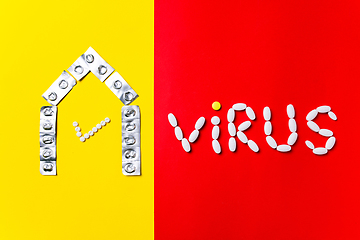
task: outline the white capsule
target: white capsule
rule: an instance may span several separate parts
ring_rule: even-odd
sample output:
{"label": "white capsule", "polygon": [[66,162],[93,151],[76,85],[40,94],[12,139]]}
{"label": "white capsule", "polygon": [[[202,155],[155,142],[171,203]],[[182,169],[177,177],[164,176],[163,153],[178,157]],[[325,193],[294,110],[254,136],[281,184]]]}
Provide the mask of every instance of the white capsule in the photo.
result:
{"label": "white capsule", "polygon": [[82,135],[82,133],[81,132],[77,132],[76,135],[77,137],[81,137]]}
{"label": "white capsule", "polygon": [[295,119],[291,118],[293,119],[289,119],[288,126],[289,124],[289,130],[292,132],[296,132],[297,130],[297,125]]}
{"label": "white capsule", "polygon": [[103,120],[107,123],[111,122],[110,121],[110,118],[107,117]]}
{"label": "white capsule", "polygon": [[327,141],[325,147],[327,148],[325,149],[331,150],[335,144],[336,140],[335,137],[330,137]]}
{"label": "white capsule", "polygon": [[90,131],[88,132],[89,136],[93,136],[94,134],[94,132],[92,131]]}
{"label": "white capsule", "polygon": [[255,113],[251,107],[246,107],[246,113],[249,119],[254,120],[256,119]]}
{"label": "white capsule", "polygon": [[258,152],[259,150],[259,148],[257,144],[252,140],[248,140],[248,145],[251,150],[255,152]]}
{"label": "white capsule", "polygon": [[266,135],[271,135],[272,131],[272,125],[270,121],[266,121],[268,122],[265,122],[264,127],[264,131]]}
{"label": "white capsule", "polygon": [[285,144],[277,146],[277,148],[276,149],[280,152],[287,152],[291,151],[291,146]]}
{"label": "white capsule", "polygon": [[328,150],[327,149],[322,147],[318,147],[318,148],[313,149],[313,153],[317,155],[322,155],[327,154]]}
{"label": "white capsule", "polygon": [[266,140],[268,144],[271,148],[276,149],[277,148],[277,144],[274,138],[270,136],[268,136],[267,135]]}
{"label": "white capsule", "polygon": [[219,138],[219,135],[220,131],[219,126],[214,126],[212,130],[212,138],[215,140]]}
{"label": "white capsule", "polygon": [[245,105],[247,104],[241,103],[236,103],[238,104],[234,104],[232,107],[233,109],[237,111],[241,111],[245,110],[247,106]]}
{"label": "white capsule", "polygon": [[78,126],[78,122],[74,121],[76,122],[73,122],[73,126],[76,127]]}
{"label": "white capsule", "polygon": [[88,133],[85,133],[84,136],[85,139],[88,139],[90,137]]}
{"label": "white capsule", "polygon": [[190,152],[191,150],[190,144],[186,138],[184,138],[181,140],[183,149],[187,152]]}
{"label": "white capsule", "polygon": [[271,117],[271,111],[269,107],[267,105],[263,110],[263,114],[264,118],[266,121],[270,121]]}
{"label": "white capsule", "polygon": [[311,111],[307,114],[306,119],[307,121],[311,121],[318,115],[318,111],[315,109]]}
{"label": "white capsule", "polygon": [[103,127],[104,125],[105,127],[106,123],[105,121],[101,121],[100,123]]}
{"label": "white capsule", "polygon": [[92,130],[95,134],[98,130],[96,127],[93,127]]}
{"label": "white capsule", "polygon": [[180,127],[178,126],[176,127],[175,128],[175,135],[176,137],[180,142],[183,138],[183,133]]}
{"label": "white capsule", "polygon": [[81,131],[80,127],[76,127],[75,130],[75,131],[80,132]]}
{"label": "white capsule", "polygon": [[221,148],[220,144],[217,140],[213,140],[212,143],[213,151],[214,149],[215,153],[220,154],[221,152]]}
{"label": "white capsule", "polygon": [[320,128],[319,127],[316,123],[312,121],[308,121],[307,124],[310,129],[315,132],[319,132]]}
{"label": "white capsule", "polygon": [[220,123],[220,118],[217,116],[213,116],[211,119],[211,123],[214,125],[219,125]]}
{"label": "white capsule", "polygon": [[251,122],[250,121],[246,121],[242,123],[238,126],[238,130],[240,131],[244,131],[248,129],[251,125]]}
{"label": "white capsule", "polygon": [[97,129],[101,129],[102,128],[101,124],[97,124],[96,127]]}
{"label": "white capsule", "polygon": [[292,104],[289,104],[287,107],[287,114],[289,118],[294,118],[295,116],[295,110]]}
{"label": "white capsule", "polygon": [[313,143],[311,141],[307,140],[305,142],[307,147],[311,149],[312,150],[315,148]]}
{"label": "white capsule", "polygon": [[239,131],[237,132],[237,136],[241,142],[246,143],[244,144],[248,143],[248,138],[247,137],[243,132]]}
{"label": "white capsule", "polygon": [[321,106],[317,108],[317,111],[320,113],[327,113],[331,110],[330,106]]}
{"label": "white capsule", "polygon": [[236,134],[236,128],[234,123],[232,122],[228,124],[228,129],[230,136],[235,136]]}
{"label": "white capsule", "polygon": [[190,135],[189,138],[189,142],[192,143],[196,141],[199,135],[199,131],[195,129]]}
{"label": "white capsule", "polygon": [[287,141],[287,144],[291,146],[294,145],[297,140],[298,136],[299,135],[295,132],[291,133]]}
{"label": "white capsule", "polygon": [[236,141],[234,137],[231,137],[229,140],[229,149],[231,152],[235,152],[236,150]]}
{"label": "white capsule", "polygon": [[176,127],[177,125],[177,120],[175,116],[173,115],[175,114],[169,113],[168,116],[169,124],[170,122],[171,126]]}
{"label": "white capsule", "polygon": [[332,120],[336,121],[337,120],[337,116],[331,111],[329,113],[328,111],[328,115]]}
{"label": "white capsule", "polygon": [[83,142],[85,142],[85,137],[80,137],[80,141]]}
{"label": "white capsule", "polygon": [[235,113],[234,109],[231,108],[228,110],[227,117],[228,122],[233,122],[235,118]]}
{"label": "white capsule", "polygon": [[205,118],[204,117],[200,117],[197,121],[195,125],[195,129],[199,130],[203,127],[205,122]]}
{"label": "white capsule", "polygon": [[326,137],[330,137],[333,136],[333,132],[331,130],[325,129],[320,129],[319,132],[319,134]]}

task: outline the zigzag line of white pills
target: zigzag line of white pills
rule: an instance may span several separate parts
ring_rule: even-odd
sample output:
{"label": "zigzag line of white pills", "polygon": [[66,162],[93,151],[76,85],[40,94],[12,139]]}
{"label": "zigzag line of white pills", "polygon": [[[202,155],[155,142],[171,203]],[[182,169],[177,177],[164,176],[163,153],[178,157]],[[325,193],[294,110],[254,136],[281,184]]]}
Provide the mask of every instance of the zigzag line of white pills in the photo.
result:
{"label": "zigzag line of white pills", "polygon": [[84,136],[82,136],[81,128],[79,126],[78,122],[73,122],[73,126],[75,127],[76,135],[81,140],[79,141],[83,142],[87,141],[85,140],[90,138],[90,136],[93,136],[95,132],[96,132],[108,123],[110,122],[110,118],[106,117],[103,121],[100,122],[100,124],[97,124],[96,127],[93,127],[92,130],[87,133],[84,134]]}

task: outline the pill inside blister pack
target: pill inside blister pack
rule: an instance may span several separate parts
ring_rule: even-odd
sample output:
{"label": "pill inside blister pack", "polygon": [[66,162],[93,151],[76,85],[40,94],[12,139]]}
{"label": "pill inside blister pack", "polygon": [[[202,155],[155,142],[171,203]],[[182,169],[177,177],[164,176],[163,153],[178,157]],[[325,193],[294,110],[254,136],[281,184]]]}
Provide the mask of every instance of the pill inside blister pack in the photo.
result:
{"label": "pill inside blister pack", "polygon": [[43,175],[56,175],[56,136],[57,106],[43,106],[40,111],[40,127],[39,131],[40,141],[40,173]]}

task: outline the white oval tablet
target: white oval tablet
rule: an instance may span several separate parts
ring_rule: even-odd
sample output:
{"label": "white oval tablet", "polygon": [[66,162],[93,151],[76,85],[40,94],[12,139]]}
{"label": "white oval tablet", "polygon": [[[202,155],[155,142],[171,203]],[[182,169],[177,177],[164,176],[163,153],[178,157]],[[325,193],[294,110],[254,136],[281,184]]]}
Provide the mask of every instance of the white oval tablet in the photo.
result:
{"label": "white oval tablet", "polygon": [[214,126],[212,130],[212,138],[215,140],[219,138],[219,135],[220,131],[219,126]]}
{"label": "white oval tablet", "polygon": [[171,126],[176,127],[177,125],[177,120],[175,116],[173,115],[175,114],[169,113],[168,116],[169,124],[170,122]]}
{"label": "white oval tablet", "polygon": [[106,123],[105,121],[101,121],[100,123],[103,127],[104,125],[105,127]]}
{"label": "white oval tablet", "polygon": [[332,112],[330,112],[332,111],[328,112],[328,116],[333,120],[336,121],[337,120],[337,116]]}
{"label": "white oval tablet", "polygon": [[327,137],[331,137],[333,134],[334,133],[330,130],[326,129],[320,129],[319,132],[320,135]]}
{"label": "white oval tablet", "polygon": [[264,129],[265,134],[267,135],[271,135],[272,131],[272,125],[270,121],[266,121],[268,122],[265,122]]}
{"label": "white oval tablet", "polygon": [[76,127],[78,126],[78,122],[74,121],[76,122],[73,122],[73,126]]}
{"label": "white oval tablet", "polygon": [[96,127],[93,127],[92,130],[95,134],[98,130]]}
{"label": "white oval tablet", "polygon": [[267,135],[266,140],[268,144],[271,148],[276,149],[277,148],[277,144],[274,138],[270,136],[268,136]]}
{"label": "white oval tablet", "polygon": [[308,121],[307,124],[310,129],[315,132],[319,132],[320,128],[319,127],[316,123],[312,121]]}
{"label": "white oval tablet", "polygon": [[241,111],[245,110],[247,106],[245,105],[247,104],[241,103],[236,103],[238,104],[234,104],[232,107],[233,109],[237,111]]}
{"label": "white oval tablet", "polygon": [[292,132],[294,133],[291,133],[287,141],[287,144],[291,146],[297,141],[298,135],[296,132]]}
{"label": "white oval tablet", "polygon": [[311,121],[318,115],[318,111],[315,109],[311,111],[307,114],[306,119],[307,121]]}
{"label": "white oval tablet", "polygon": [[241,123],[238,128],[239,131],[244,131],[248,129],[251,125],[251,122],[250,121],[246,121],[242,123]]}
{"label": "white oval tablet", "polygon": [[84,136],[85,139],[88,139],[90,137],[88,133],[85,133]]}
{"label": "white oval tablet", "polygon": [[330,111],[331,110],[330,106],[321,106],[317,108],[317,111],[320,113],[326,113]]}
{"label": "white oval tablet", "polygon": [[256,118],[255,114],[252,108],[250,107],[246,107],[246,113],[249,119],[253,120],[257,119]]}
{"label": "white oval tablet", "polygon": [[192,143],[196,141],[199,135],[199,131],[195,129],[190,135],[189,138],[189,142]]}
{"label": "white oval tablet", "polygon": [[94,132],[92,131],[90,131],[88,132],[89,136],[93,136],[94,134]]}
{"label": "white oval tablet", "polygon": [[101,124],[97,124],[96,127],[97,129],[101,129],[102,128]]}
{"label": "white oval tablet", "polygon": [[235,152],[236,150],[236,139],[233,137],[232,136],[229,140],[229,149],[231,152]]}
{"label": "white oval tablet", "polygon": [[106,117],[105,120],[106,123],[109,123],[110,122],[110,118]]}
{"label": "white oval tablet", "polygon": [[290,118],[288,123],[289,127],[289,130],[292,132],[296,132],[297,130],[297,125],[295,119],[291,118],[291,120]]}
{"label": "white oval tablet", "polygon": [[248,140],[248,145],[251,150],[255,152],[258,152],[259,150],[259,148],[257,144],[252,140]]}
{"label": "white oval tablet", "polygon": [[203,127],[205,122],[205,118],[204,117],[200,117],[197,121],[195,125],[195,129],[199,130]]}
{"label": "white oval tablet", "polygon": [[276,149],[280,152],[287,152],[291,151],[291,146],[285,144],[277,146],[277,148]]}
{"label": "white oval tablet", "polygon": [[331,150],[335,144],[336,140],[335,137],[330,137],[327,141],[325,147],[327,148],[325,149]]}
{"label": "white oval tablet", "polygon": [[175,127],[175,135],[177,139],[181,141],[183,138],[183,133],[180,127],[176,126],[178,127]]}
{"label": "white oval tablet", "polygon": [[76,127],[75,130],[75,131],[80,132],[81,131],[80,127]]}
{"label": "white oval tablet", "polygon": [[191,150],[190,144],[186,138],[183,138],[181,141],[183,149],[187,152],[190,152]]}
{"label": "white oval tablet", "polygon": [[313,153],[317,155],[322,155],[327,154],[328,150],[327,149],[322,147],[318,147],[318,148],[313,149]]}
{"label": "white oval tablet", "polygon": [[235,118],[235,113],[234,109],[231,108],[228,110],[227,117],[228,122],[233,122]]}
{"label": "white oval tablet", "polygon": [[240,141],[246,144],[248,142],[248,138],[247,137],[243,132],[239,131],[237,133],[237,137],[238,137]]}
{"label": "white oval tablet", "polygon": [[80,137],[80,141],[83,142],[85,142],[85,137]]}
{"label": "white oval tablet", "polygon": [[213,151],[214,149],[215,153],[220,154],[221,152],[221,148],[220,144],[217,140],[213,140],[212,143]]}
{"label": "white oval tablet", "polygon": [[311,141],[307,140],[305,142],[307,147],[311,149],[312,151],[314,149],[314,145]]}
{"label": "white oval tablet", "polygon": [[228,124],[228,129],[230,136],[235,136],[236,134],[236,128],[234,123],[232,122]]}
{"label": "white oval tablet", "polygon": [[271,112],[269,107],[267,105],[263,110],[263,114],[264,118],[266,121],[270,121],[271,117]]}
{"label": "white oval tablet", "polygon": [[220,123],[220,118],[217,116],[213,116],[211,119],[211,123],[214,125],[219,125]]}
{"label": "white oval tablet", "polygon": [[289,118],[294,118],[295,116],[295,110],[292,104],[289,104],[287,107],[287,114]]}
{"label": "white oval tablet", "polygon": [[81,137],[82,135],[82,133],[81,132],[77,132],[76,135],[77,137]]}

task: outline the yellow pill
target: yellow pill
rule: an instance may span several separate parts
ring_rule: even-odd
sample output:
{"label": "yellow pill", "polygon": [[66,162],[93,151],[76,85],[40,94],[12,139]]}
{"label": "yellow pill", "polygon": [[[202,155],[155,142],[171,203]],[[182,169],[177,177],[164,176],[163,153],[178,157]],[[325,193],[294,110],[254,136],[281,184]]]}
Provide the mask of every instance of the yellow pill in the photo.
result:
{"label": "yellow pill", "polygon": [[212,103],[212,108],[217,111],[221,109],[221,104],[217,101],[216,101]]}

